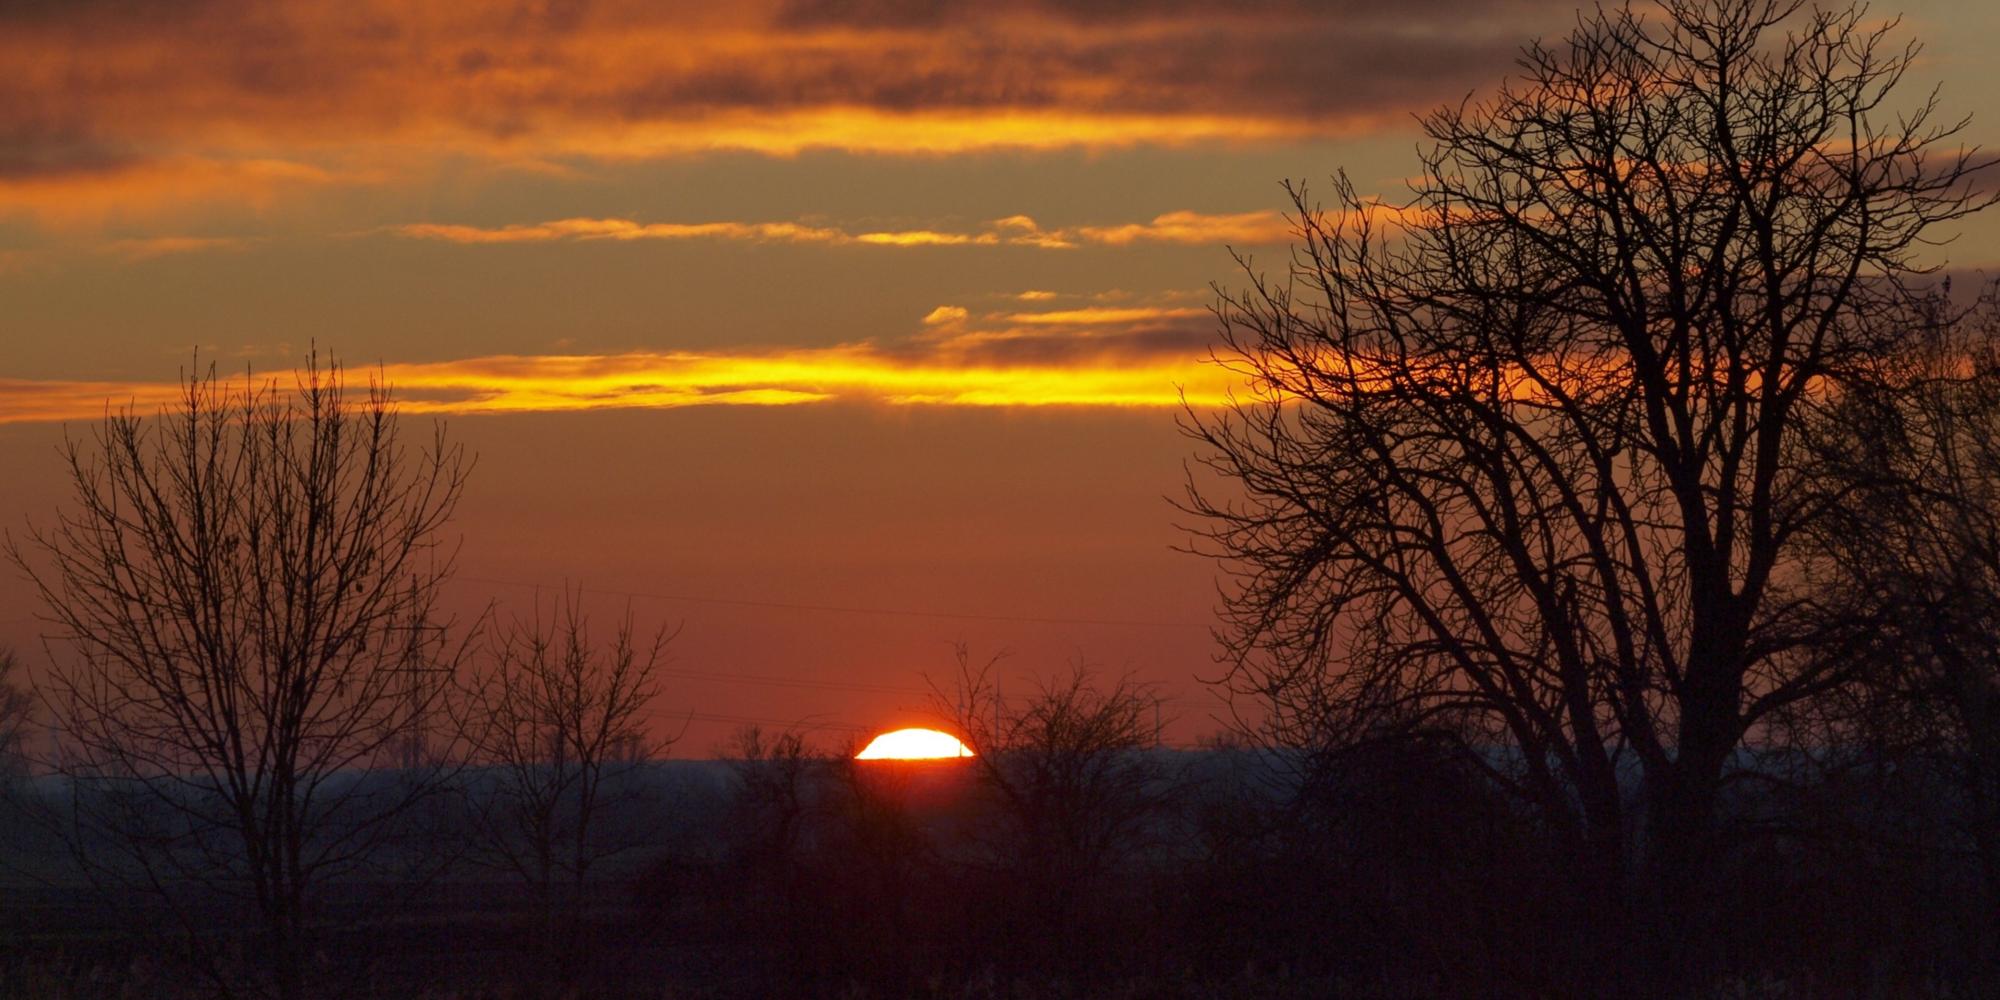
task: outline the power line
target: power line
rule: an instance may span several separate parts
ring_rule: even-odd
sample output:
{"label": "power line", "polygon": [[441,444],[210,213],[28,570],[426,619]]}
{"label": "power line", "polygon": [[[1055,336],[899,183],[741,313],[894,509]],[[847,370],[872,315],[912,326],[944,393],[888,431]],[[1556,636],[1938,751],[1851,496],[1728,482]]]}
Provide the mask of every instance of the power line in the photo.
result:
{"label": "power line", "polygon": [[[702,597],[688,595],[578,587],[579,592],[686,603],[829,613],[1032,624],[1080,625],[1088,626],[1210,629],[1205,623],[1088,617],[1053,617],[945,612],[908,609],[811,604],[762,600]],[[549,585],[515,580],[464,576],[457,578],[466,582],[543,589]]]}
{"label": "power line", "polygon": [[794,728],[808,730],[832,729],[853,732],[868,732],[868,727],[832,722],[811,722],[797,719],[789,720],[741,716],[717,713],[659,710],[650,714],[657,717],[705,722],[728,723],[743,725],[775,726],[789,729]]}
{"label": "power line", "polygon": [[754,674],[718,673],[666,667],[655,668],[655,674],[684,678],[793,687],[818,690],[927,696],[930,692],[923,690],[870,683],[775,676]]}

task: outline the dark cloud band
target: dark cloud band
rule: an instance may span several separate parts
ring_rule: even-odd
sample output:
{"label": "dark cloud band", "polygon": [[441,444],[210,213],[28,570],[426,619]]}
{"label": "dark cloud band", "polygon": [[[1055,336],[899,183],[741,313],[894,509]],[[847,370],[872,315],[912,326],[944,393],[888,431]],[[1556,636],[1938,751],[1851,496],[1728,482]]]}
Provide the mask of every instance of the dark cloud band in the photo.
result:
{"label": "dark cloud band", "polygon": [[[595,156],[622,130],[658,125],[714,134],[708,146],[749,145],[742,131],[784,132],[787,116],[1019,116],[1097,120],[1101,129],[1073,128],[1075,142],[1175,141],[1177,119],[1200,117],[1199,136],[1256,133],[1329,134],[1456,96],[1503,71],[1520,41],[1563,7],[1552,0],[1457,0],[1398,8],[1357,2],[1194,3],[1144,4],[1099,0],[1010,5],[892,0],[795,0],[774,6],[476,2],[448,9],[383,2],[205,0],[189,4],[15,2],[0,4],[0,178],[107,169],[135,158],[254,150],[265,158],[289,158],[298,150],[375,143]],[[822,128],[812,143],[870,148],[868,128]]]}

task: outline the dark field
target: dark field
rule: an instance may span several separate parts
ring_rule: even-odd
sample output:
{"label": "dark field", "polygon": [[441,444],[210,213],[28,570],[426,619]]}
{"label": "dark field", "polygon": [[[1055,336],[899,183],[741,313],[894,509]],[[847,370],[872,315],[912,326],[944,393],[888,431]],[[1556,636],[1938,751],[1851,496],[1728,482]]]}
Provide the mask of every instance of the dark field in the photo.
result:
{"label": "dark field", "polygon": [[[621,847],[588,884],[545,905],[532,886],[486,867],[466,839],[441,827],[372,861],[379,873],[331,880],[312,903],[310,996],[411,997],[1562,996],[1612,995],[1652,973],[1662,933],[1618,939],[1634,917],[1597,911],[1521,817],[1433,760],[1351,760],[1337,773],[1316,774],[1269,755],[1224,751],[1136,752],[1092,766],[1139,769],[1124,792],[1033,815],[996,796],[970,763],[868,765],[844,760],[655,763],[627,776],[598,843]],[[1993,915],[1967,845],[1904,838],[1951,805],[1907,778],[1854,780],[1844,801],[1785,804],[1775,796],[1743,794],[1731,804],[1740,845],[1711,887],[1714,922],[1681,931],[1674,960],[1706,978],[1665,995],[1861,997],[1986,996],[1996,981]],[[34,871],[14,867],[0,911],[0,985],[10,997],[214,996],[212,977],[254,986],[260,964],[257,924],[232,883],[165,893],[97,888],[23,809],[10,818],[11,857],[34,859]],[[1826,825],[1805,834],[1774,820],[1807,804]],[[22,799],[48,806],[56,786],[43,781]]]}

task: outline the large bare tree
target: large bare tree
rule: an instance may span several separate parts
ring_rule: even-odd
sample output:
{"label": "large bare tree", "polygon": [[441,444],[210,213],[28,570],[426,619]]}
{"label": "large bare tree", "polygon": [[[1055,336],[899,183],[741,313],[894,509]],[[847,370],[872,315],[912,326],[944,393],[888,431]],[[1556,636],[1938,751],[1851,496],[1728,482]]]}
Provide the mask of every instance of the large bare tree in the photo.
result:
{"label": "large bare tree", "polygon": [[[272,381],[223,379],[212,369],[186,377],[180,404],[155,416],[118,411],[65,451],[73,497],[51,525],[32,527],[7,550],[38,588],[57,658],[43,685],[58,743],[53,759],[73,789],[81,859],[95,874],[154,890],[175,909],[221,990],[303,995],[321,888],[328,880],[361,870],[406,813],[436,787],[412,773],[366,772],[398,764],[409,739],[437,709],[456,661],[439,598],[455,553],[440,536],[464,486],[468,463],[440,425],[416,446],[406,442],[385,386],[351,395],[340,368],[312,357],[287,388]],[[246,907],[260,925],[260,971],[225,968],[205,931],[222,908]]]}
{"label": "large bare tree", "polygon": [[1992,202],[1973,187],[1977,154],[1954,144],[1964,121],[1939,119],[1935,95],[1898,109],[1888,102],[1917,54],[1861,9],[1811,10],[1800,0],[1671,0],[1584,12],[1567,38],[1523,50],[1523,75],[1490,96],[1423,117],[1429,144],[1408,202],[1384,206],[1337,179],[1330,211],[1295,189],[1300,240],[1290,273],[1221,297],[1222,361],[1255,387],[1233,410],[1184,419],[1215,479],[1190,482],[1197,547],[1223,559],[1232,574],[1222,609],[1230,691],[1257,701],[1266,736],[1322,750],[1414,732],[1451,739],[1530,809],[1571,858],[1582,898],[1601,901],[1654,898],[1691,935],[1721,797],[1747,742],[1776,711],[1844,684],[1857,661],[1856,616],[1828,606],[1810,571],[1805,532],[1851,499],[1853,487],[1817,459],[1839,397],[1882,381],[1881,365],[1919,337],[1905,286],[1940,227]]}

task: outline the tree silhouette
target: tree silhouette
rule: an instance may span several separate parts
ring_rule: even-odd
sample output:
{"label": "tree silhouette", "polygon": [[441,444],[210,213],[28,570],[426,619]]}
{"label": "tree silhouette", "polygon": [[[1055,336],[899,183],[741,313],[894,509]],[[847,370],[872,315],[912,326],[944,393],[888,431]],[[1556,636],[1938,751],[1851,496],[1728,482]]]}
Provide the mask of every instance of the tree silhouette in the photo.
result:
{"label": "tree silhouette", "polygon": [[739,861],[752,868],[796,863],[812,812],[811,780],[826,768],[828,756],[811,748],[803,734],[793,729],[769,733],[754,724],[739,729],[727,746],[736,784],[731,825],[737,843],[733,845]]}
{"label": "tree silhouette", "polygon": [[825,912],[832,903],[822,868],[828,863],[821,855],[826,832],[830,777],[847,765],[810,746],[803,732],[788,729],[770,733],[752,724],[737,731],[728,746],[734,787],[726,822],[730,880],[725,891],[740,914],[740,934],[768,945],[772,955],[760,965],[764,984],[773,990],[797,989],[824,971],[829,934],[825,934]]}
{"label": "tree silhouette", "polygon": [[[70,779],[80,859],[99,878],[152,891],[175,908],[196,955],[225,994],[246,988],[290,999],[304,994],[320,886],[369,862],[403,816],[438,786],[423,772],[355,773],[398,764],[398,752],[442,700],[457,657],[437,601],[454,555],[438,538],[460,495],[468,465],[439,425],[421,449],[405,445],[386,388],[372,383],[362,403],[349,399],[340,368],[314,356],[289,393],[268,382],[226,383],[210,371],[186,378],[179,406],[150,419],[128,410],[107,417],[88,440],[70,442],[65,455],[74,498],[53,525],[9,542],[9,553],[37,587],[61,650],[47,681],[61,774]],[[256,950],[269,975],[248,982],[219,962],[213,923],[217,896],[253,914],[264,936]]]}
{"label": "tree silhouette", "polygon": [[29,693],[17,685],[14,675],[20,663],[12,649],[0,648],[0,789],[4,789],[4,783],[18,776],[25,767],[25,744],[28,726],[31,720],[32,699]]}
{"label": "tree silhouette", "polygon": [[1909,761],[1948,778],[1952,825],[1980,862],[1991,912],[2000,915],[2000,286],[1988,285],[1972,309],[1960,309],[1941,293],[1924,302],[1926,342],[1900,361],[1896,391],[1850,397],[1825,457],[1865,488],[1813,536],[1833,570],[1825,575],[1848,591],[1847,605],[1878,604],[1867,639],[1873,655],[1858,692],[1802,720],[1819,742],[1860,748],[1862,767]]}
{"label": "tree silhouette", "polygon": [[1970,185],[1981,165],[1951,143],[1965,122],[1937,120],[1935,96],[1894,114],[1886,103],[1916,55],[1860,9],[1809,11],[1800,0],[1667,0],[1654,15],[1635,7],[1589,10],[1561,43],[1524,49],[1524,75],[1487,100],[1441,109],[1421,119],[1430,144],[1407,204],[1378,204],[1338,177],[1330,212],[1293,188],[1301,243],[1283,280],[1250,273],[1249,289],[1221,298],[1222,364],[1250,380],[1252,395],[1219,417],[1190,411],[1183,423],[1219,482],[1189,481],[1196,548],[1223,559],[1232,575],[1222,610],[1231,692],[1262,704],[1260,727],[1284,743],[1318,749],[1409,734],[1448,739],[1527,806],[1572,860],[1573,888],[1611,928],[1635,908],[1648,913],[1655,961],[1699,976],[1680,936],[1700,934],[1719,803],[1746,741],[1780,710],[1848,683],[1859,661],[1852,623],[1811,580],[1808,535],[1856,491],[1817,459],[1842,397],[1883,384],[1882,366],[1922,335],[1906,286],[1937,226],[1992,203]]}
{"label": "tree silhouette", "polygon": [[600,863],[643,842],[632,830],[609,829],[606,818],[637,795],[629,784],[641,766],[671,745],[648,736],[645,711],[659,690],[655,673],[674,634],[663,628],[645,641],[636,637],[629,610],[605,643],[593,638],[579,592],[570,591],[546,617],[539,609],[502,627],[492,645],[490,668],[473,678],[463,704],[466,713],[462,727],[474,764],[489,766],[493,786],[481,790],[480,857],[523,879],[533,888],[540,924],[537,942],[546,970],[563,987],[578,974],[582,916],[589,880]]}
{"label": "tree silhouette", "polygon": [[1110,889],[1123,868],[1142,856],[1149,823],[1160,816],[1170,792],[1168,771],[1155,754],[1161,703],[1156,690],[1125,675],[1101,684],[1083,664],[1021,696],[1003,700],[997,687],[997,657],[976,665],[963,644],[956,647],[956,674],[947,685],[932,684],[933,710],[951,721],[977,754],[971,762],[987,808],[972,836],[981,849],[978,862],[998,871],[1015,910],[1015,925],[1002,928],[1002,937],[1015,946],[1026,945],[1031,966],[1078,973],[1116,915]]}

